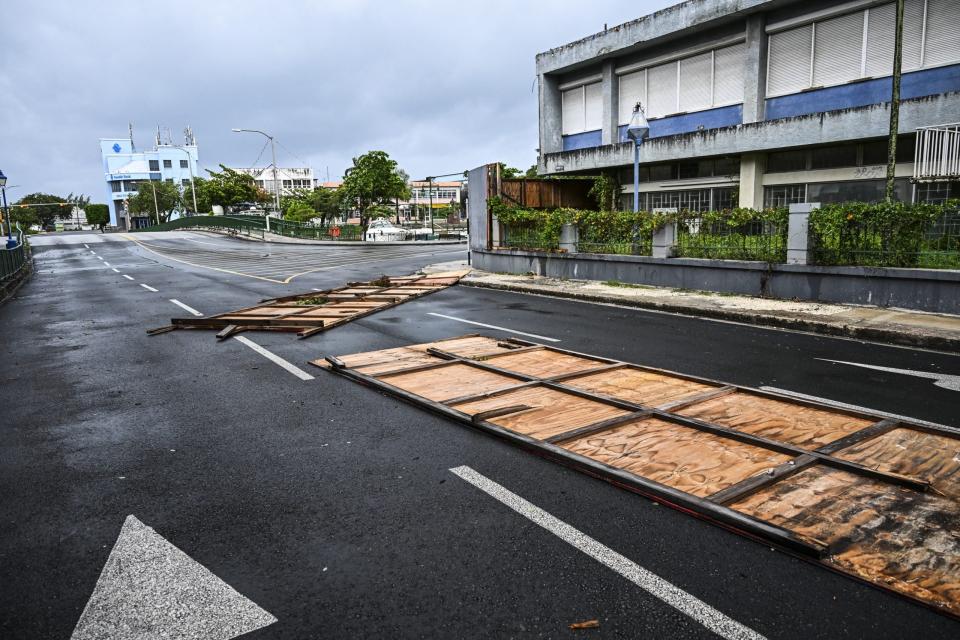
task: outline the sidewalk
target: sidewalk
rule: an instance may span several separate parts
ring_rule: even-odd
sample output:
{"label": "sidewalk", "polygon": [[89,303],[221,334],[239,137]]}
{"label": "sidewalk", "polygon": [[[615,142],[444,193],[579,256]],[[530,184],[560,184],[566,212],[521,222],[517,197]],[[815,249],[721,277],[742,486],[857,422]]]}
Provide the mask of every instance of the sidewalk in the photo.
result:
{"label": "sidewalk", "polygon": [[[622,283],[558,279],[529,275],[497,274],[475,270],[461,281],[461,285],[504,290],[620,305],[717,319],[902,345],[942,350],[960,353],[960,316],[944,315],[897,309],[772,299],[698,291],[662,288]],[[447,270],[463,263],[458,262],[432,266],[438,269]]]}
{"label": "sidewalk", "polygon": [[284,236],[270,232],[265,232],[263,238],[214,231],[207,229],[197,229],[189,228],[190,233],[203,233],[240,239],[255,242],[264,242],[278,244],[295,244],[343,246],[363,246],[367,245],[380,246],[405,246],[426,245],[430,246],[441,245],[463,245],[466,250],[467,240],[416,240],[383,242],[318,240],[296,237]]}

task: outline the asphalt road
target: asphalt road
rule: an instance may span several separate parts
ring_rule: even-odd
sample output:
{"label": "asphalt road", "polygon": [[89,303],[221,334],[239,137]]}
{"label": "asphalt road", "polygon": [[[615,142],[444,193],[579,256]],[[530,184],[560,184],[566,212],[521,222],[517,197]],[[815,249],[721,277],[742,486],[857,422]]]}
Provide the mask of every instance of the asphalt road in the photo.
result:
{"label": "asphalt road", "polygon": [[[554,338],[558,346],[751,386],[772,386],[959,427],[959,393],[918,377],[828,362],[834,360],[960,375],[958,356],[564,300],[455,287],[302,341],[288,334],[249,333],[244,336],[315,377],[303,381],[236,339],[218,343],[210,331],[179,331],[148,338],[144,331],[187,313],[170,299],[207,314],[251,304],[259,298],[331,286],[464,256],[456,247],[402,247],[406,255],[340,247],[310,251],[177,233],[130,242],[120,236],[57,235],[35,241],[37,273],[0,311],[3,351],[0,363],[0,638],[70,638],[130,515],[277,619],[244,638],[399,637],[713,637],[706,627],[449,471],[466,466],[752,631],[768,638],[956,638],[960,624],[935,612],[692,518],[306,364],[311,359],[472,333],[506,336],[509,332],[459,322],[451,317]],[[598,618],[600,629],[571,632],[568,624]],[[120,594],[109,593],[106,602],[130,607]]]}

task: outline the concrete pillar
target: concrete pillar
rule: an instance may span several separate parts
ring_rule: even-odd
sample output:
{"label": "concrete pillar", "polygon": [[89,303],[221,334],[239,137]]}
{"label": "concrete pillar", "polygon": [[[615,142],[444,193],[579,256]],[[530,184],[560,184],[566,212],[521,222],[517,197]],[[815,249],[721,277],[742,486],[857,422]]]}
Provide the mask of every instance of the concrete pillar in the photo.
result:
{"label": "concrete pillar", "polygon": [[562,225],[560,233],[559,244],[559,250],[568,253],[577,253],[577,247],[579,240],[579,234],[578,225],[569,223]]}
{"label": "concrete pillar", "polygon": [[676,252],[675,248],[677,235],[677,223],[671,222],[655,230],[653,236],[652,258],[671,258],[675,256]]}
{"label": "concrete pillar", "polygon": [[615,60],[608,60],[603,63],[602,70],[601,96],[602,102],[602,118],[601,145],[608,145],[618,142],[619,100],[619,85],[618,78],[615,73]]}
{"label": "concrete pillar", "polygon": [[809,244],[809,215],[810,211],[820,208],[820,203],[799,203],[789,205],[787,256],[787,264],[810,265]]}
{"label": "concrete pillar", "polygon": [[741,155],[740,182],[738,196],[738,207],[749,208],[759,210],[763,208],[763,186],[762,182],[765,166],[765,153],[746,153]]}
{"label": "concrete pillar", "polygon": [[746,28],[744,81],[743,124],[764,121],[767,60],[767,47],[768,39],[765,31],[766,21],[765,13],[758,13],[746,17]]}
{"label": "concrete pillar", "polygon": [[540,76],[539,89],[540,141],[541,168],[543,168],[542,158],[544,154],[562,151],[561,93],[559,89],[559,83],[556,76],[544,74]]}

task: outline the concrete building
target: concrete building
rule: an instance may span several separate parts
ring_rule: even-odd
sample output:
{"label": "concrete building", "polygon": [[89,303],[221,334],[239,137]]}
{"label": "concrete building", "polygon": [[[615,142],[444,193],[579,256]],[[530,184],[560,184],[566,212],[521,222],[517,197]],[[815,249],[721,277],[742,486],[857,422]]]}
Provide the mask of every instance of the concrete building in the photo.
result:
{"label": "concrete building", "polygon": [[408,200],[400,201],[399,208],[402,217],[410,220],[425,217],[427,209],[430,207],[432,195],[432,204],[434,210],[450,207],[460,209],[464,188],[463,181],[432,181],[432,188],[430,181],[411,181],[409,185],[411,190],[411,196]]}
{"label": "concrete building", "polygon": [[111,224],[121,229],[139,228],[151,225],[151,218],[147,216],[130,216],[127,204],[129,198],[135,196],[141,183],[151,181],[168,181],[186,189],[190,188],[191,176],[198,176],[198,148],[192,131],[188,126],[184,131],[184,145],[174,145],[168,133],[165,142],[159,130],[153,147],[145,151],[136,150],[131,126],[130,134],[125,138],[100,138],[100,147],[106,187],[107,200],[110,208]]}
{"label": "concrete building", "polygon": [[[305,167],[295,168],[288,168],[276,167],[276,181],[280,183],[280,195],[290,195],[299,190],[312,190],[315,185],[314,173],[312,168]],[[266,167],[260,168],[234,168],[234,170],[252,176],[259,188],[272,195],[276,190],[274,179],[273,165],[271,164]]]}
{"label": "concrete building", "polygon": [[[895,3],[869,0],[691,0],[537,55],[539,86],[540,173],[585,174],[608,170],[618,174],[627,208],[632,200],[632,144],[624,135],[636,102],[643,104],[650,127],[650,138],[641,145],[641,208],[674,207],[704,210],[738,206],[757,208],[809,201],[877,200],[883,198],[893,61]],[[960,196],[960,181],[913,181],[916,130],[960,121],[960,3],[955,0],[906,0],[896,189],[899,198],[934,201]]]}

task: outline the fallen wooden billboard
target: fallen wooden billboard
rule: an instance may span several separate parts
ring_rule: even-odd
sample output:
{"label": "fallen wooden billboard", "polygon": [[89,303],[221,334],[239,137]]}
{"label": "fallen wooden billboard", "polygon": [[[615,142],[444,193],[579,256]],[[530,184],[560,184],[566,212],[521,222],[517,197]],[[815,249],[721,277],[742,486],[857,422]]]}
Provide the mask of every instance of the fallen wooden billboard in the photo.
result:
{"label": "fallen wooden billboard", "polygon": [[242,331],[256,330],[297,332],[299,338],[304,338],[345,323],[455,285],[469,271],[456,271],[425,275],[403,276],[386,276],[370,282],[352,282],[343,287],[262,300],[258,305],[207,317],[171,318],[171,324],[146,331],[150,336],[178,329],[197,329],[218,330],[217,339],[224,339]]}
{"label": "fallen wooden billboard", "polygon": [[314,364],[506,439],[575,468],[817,562],[960,618],[960,431],[883,417],[711,380],[550,347],[516,339],[501,340],[473,335],[424,344],[315,360]]}

